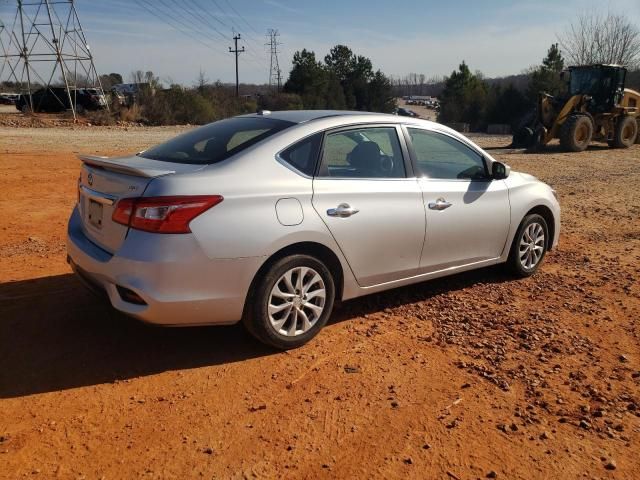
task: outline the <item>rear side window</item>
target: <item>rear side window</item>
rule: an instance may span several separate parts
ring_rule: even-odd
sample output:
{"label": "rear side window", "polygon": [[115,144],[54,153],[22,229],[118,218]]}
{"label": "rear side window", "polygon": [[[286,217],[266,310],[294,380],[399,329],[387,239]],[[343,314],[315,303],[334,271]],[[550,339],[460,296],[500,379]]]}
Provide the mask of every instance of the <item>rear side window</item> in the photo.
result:
{"label": "rear side window", "polygon": [[191,131],[141,153],[140,156],[145,158],[175,163],[190,164],[211,164],[219,162],[295,124],[285,121],[265,118],[237,117],[216,122]]}
{"label": "rear side window", "polygon": [[280,159],[298,171],[306,175],[311,177],[314,173],[322,137],[321,133],[311,136],[287,148],[279,154]]}
{"label": "rear side window", "polygon": [[356,178],[402,178],[406,176],[404,162],[398,137],[395,127],[371,127],[328,134],[325,139],[321,164],[319,173],[319,177]]}

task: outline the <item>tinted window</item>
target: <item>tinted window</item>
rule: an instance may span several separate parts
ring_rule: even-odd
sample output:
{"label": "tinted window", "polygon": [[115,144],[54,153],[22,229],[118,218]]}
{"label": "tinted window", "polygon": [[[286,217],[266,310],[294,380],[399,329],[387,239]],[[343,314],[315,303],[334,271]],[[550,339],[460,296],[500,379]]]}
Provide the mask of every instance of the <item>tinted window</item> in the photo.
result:
{"label": "tinted window", "polygon": [[265,118],[250,118],[233,118],[220,121],[204,126],[177,137],[167,142],[152,148],[139,155],[145,158],[176,163],[193,164],[212,164],[223,160],[276,133],[294,124],[284,121]]}
{"label": "tinted window", "polygon": [[396,130],[392,127],[377,127],[352,130],[327,135],[325,140],[320,171],[320,176],[327,177],[372,178],[402,178],[406,177],[403,158]]}
{"label": "tinted window", "polygon": [[322,134],[316,134],[301,141],[291,146],[279,154],[281,159],[300,172],[308,176],[313,176],[315,168],[322,136]]}
{"label": "tinted window", "polygon": [[416,156],[418,173],[429,178],[440,179],[486,179],[487,175],[483,158],[477,153],[462,143],[446,135],[418,129],[408,128]]}

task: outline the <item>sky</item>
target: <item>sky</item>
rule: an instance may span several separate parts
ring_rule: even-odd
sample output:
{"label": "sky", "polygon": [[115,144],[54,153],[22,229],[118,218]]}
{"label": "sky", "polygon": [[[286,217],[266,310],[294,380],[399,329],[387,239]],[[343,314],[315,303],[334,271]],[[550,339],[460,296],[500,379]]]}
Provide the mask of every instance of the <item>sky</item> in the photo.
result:
{"label": "sky", "polygon": [[[133,70],[153,71],[165,83],[194,84],[201,70],[209,81],[233,82],[235,78],[234,55],[228,52],[234,31],[242,35],[239,44],[247,50],[240,55],[240,82],[263,83],[268,81],[270,59],[266,35],[268,28],[280,31],[279,61],[285,80],[290,69],[293,53],[304,48],[313,50],[319,60],[336,44],[346,44],[356,53],[370,58],[375,68],[393,76],[403,76],[410,72],[424,73],[427,77],[449,75],[464,59],[473,71],[479,70],[489,77],[520,73],[527,68],[540,62],[549,47],[580,12],[606,9],[627,15],[630,21],[640,25],[640,0],[612,0],[608,2],[589,0],[482,1],[382,0],[108,0],[76,0],[76,7],[99,73],[119,72],[129,82]],[[16,1],[0,0],[0,19],[8,26],[12,24]]]}

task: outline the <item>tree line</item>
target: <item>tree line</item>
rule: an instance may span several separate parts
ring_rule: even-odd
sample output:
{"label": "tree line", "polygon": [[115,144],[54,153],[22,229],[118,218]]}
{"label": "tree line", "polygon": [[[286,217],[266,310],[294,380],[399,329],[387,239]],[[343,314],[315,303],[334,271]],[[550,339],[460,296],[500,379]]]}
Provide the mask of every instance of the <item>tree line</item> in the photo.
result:
{"label": "tree line", "polygon": [[[220,82],[210,83],[202,71],[193,86],[188,87],[172,84],[167,88],[163,88],[162,81],[151,72],[138,71],[131,74],[132,83],[149,87],[137,89],[135,105],[125,107],[115,104],[111,114],[102,113],[94,114],[92,120],[97,123],[106,123],[118,120],[129,120],[155,125],[188,123],[200,124],[235,115],[253,112],[260,109],[277,110],[314,109],[329,109],[392,112],[395,107],[395,100],[391,81],[379,70],[375,70],[370,59],[354,53],[346,45],[337,45],[324,57],[324,61],[317,61],[314,52],[304,49],[294,54],[291,71],[282,92],[276,92],[263,85],[241,85],[240,98],[236,98],[231,87]],[[116,73],[101,76],[102,85],[107,91],[114,85],[122,82],[122,76]]]}
{"label": "tree line", "polygon": [[444,123],[462,122],[470,124],[472,129],[483,130],[487,124],[496,123],[510,124],[513,128],[519,128],[518,122],[534,107],[540,91],[555,96],[567,95],[567,86],[561,75],[566,63],[563,53],[572,65],[607,64],[626,65],[630,70],[627,75],[626,86],[640,88],[640,29],[624,16],[608,12],[604,14],[589,12],[580,15],[558,38],[558,43],[552,44],[541,64],[530,69],[521,76],[513,78],[519,82],[487,81],[480,72],[473,73],[463,60],[459,68],[443,81],[440,97],[441,109],[438,120]]}
{"label": "tree line", "polygon": [[565,83],[560,77],[566,63],[557,44],[552,44],[541,64],[529,70],[526,75],[527,80],[525,88],[517,88],[513,83],[491,82],[485,80],[481,72],[472,73],[465,61],[444,81],[443,89],[439,97],[441,108],[438,120],[443,123],[468,123],[473,130],[484,130],[488,124],[508,124],[515,128],[517,122],[530,110],[534,107],[539,92],[543,91],[553,95],[561,95],[565,93]]}
{"label": "tree line", "polygon": [[356,55],[348,46],[336,44],[324,58],[323,62],[317,60],[314,52],[305,49],[295,52],[293,59],[293,65],[288,79],[284,86],[285,93],[299,96],[301,105],[308,109],[320,109],[357,110],[381,112],[391,112],[396,107],[391,82],[380,70],[374,70],[371,60],[361,55]]}
{"label": "tree line", "polygon": [[[134,105],[125,106],[114,104],[111,113],[98,113],[93,121],[100,123],[128,120],[154,125],[187,123],[200,124],[259,109],[279,110],[290,109],[340,109],[383,112],[391,112],[396,108],[395,97],[407,95],[439,96],[441,109],[438,120],[444,123],[464,122],[479,131],[492,123],[510,124],[516,128],[519,119],[534,107],[539,91],[562,96],[566,87],[560,76],[568,57],[570,64],[607,63],[625,64],[632,68],[627,77],[627,86],[640,90],[640,30],[622,15],[586,13],[577,18],[548,50],[547,54],[540,64],[518,75],[488,80],[480,71],[473,72],[464,61],[447,77],[441,78],[412,73],[402,77],[391,78],[375,67],[369,58],[355,53],[347,45],[335,45],[321,61],[312,50],[302,49],[294,53],[289,75],[282,92],[277,92],[264,85],[240,85],[241,97],[236,98],[232,87],[219,81],[211,83],[202,71],[192,86],[186,87],[171,83],[166,89],[153,72],[132,72],[131,82],[150,87],[139,89]],[[124,82],[121,74],[112,73],[99,77],[107,92],[112,86]],[[6,89],[21,87],[4,82]]]}

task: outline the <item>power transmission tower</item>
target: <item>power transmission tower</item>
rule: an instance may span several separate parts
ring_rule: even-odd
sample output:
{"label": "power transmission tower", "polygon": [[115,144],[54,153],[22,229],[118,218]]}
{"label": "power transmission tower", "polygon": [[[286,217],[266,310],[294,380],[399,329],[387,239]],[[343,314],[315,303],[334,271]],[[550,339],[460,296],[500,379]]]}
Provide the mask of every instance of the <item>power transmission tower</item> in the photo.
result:
{"label": "power transmission tower", "polygon": [[[0,75],[8,65],[9,79],[19,84],[22,94],[28,96],[28,105],[31,111],[37,110],[38,105],[34,105],[33,92],[41,87],[50,91],[46,98],[53,98],[59,102],[61,109],[70,108],[74,118],[82,106],[76,103],[77,88],[96,88],[102,96],[104,92],[94,64],[93,57],[82,28],[75,6],[75,0],[17,0],[17,7],[7,46],[0,41],[0,53],[3,60],[3,66]],[[64,86],[66,101],[51,88],[57,86]]]}
{"label": "power transmission tower", "polygon": [[238,62],[238,58],[241,53],[245,52],[245,48],[244,46],[240,49],[238,49],[238,42],[241,38],[241,35],[239,33],[233,37],[235,48],[233,49],[229,46],[229,52],[235,54],[235,61],[236,83],[236,91],[235,93],[236,97],[239,97],[239,85]]}
{"label": "power transmission tower", "polygon": [[0,18],[0,53],[3,57],[2,65],[0,68],[0,79],[2,79],[4,70],[7,65],[6,53],[7,53],[5,45],[5,40],[4,40],[6,33],[6,29],[4,24]]}
{"label": "power transmission tower", "polygon": [[283,44],[278,42],[279,30],[269,29],[267,35],[269,41],[265,45],[270,46],[270,64],[269,83],[269,87],[272,88],[275,86],[276,92],[279,92],[281,88],[281,71],[279,67],[278,54],[278,46]]}

